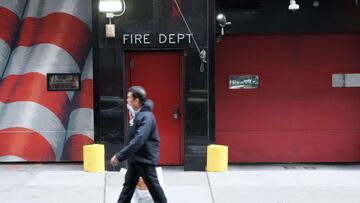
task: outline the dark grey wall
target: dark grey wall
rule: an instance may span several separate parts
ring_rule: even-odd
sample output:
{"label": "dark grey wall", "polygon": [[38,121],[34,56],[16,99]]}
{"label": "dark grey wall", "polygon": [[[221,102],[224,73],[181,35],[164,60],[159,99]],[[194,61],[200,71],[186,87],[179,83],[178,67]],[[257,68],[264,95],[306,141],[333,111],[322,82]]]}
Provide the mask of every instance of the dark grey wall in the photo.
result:
{"label": "dark grey wall", "polygon": [[221,9],[219,6],[220,4],[220,0],[218,0],[218,12],[224,12],[228,20],[232,22],[232,25],[226,28],[226,33],[230,34],[241,33],[302,33],[335,32],[360,32],[360,6],[355,5],[355,0],[318,0],[319,6],[314,8],[313,4],[314,0],[297,0],[296,2],[300,5],[300,9],[295,12],[291,12],[288,10],[289,0],[262,0],[261,9],[249,10]]}
{"label": "dark grey wall", "polygon": [[[106,144],[106,159],[108,160],[114,152],[120,149],[123,144],[123,140],[125,129],[125,110],[124,97],[126,90],[125,64],[124,59],[126,51],[147,50],[151,51],[172,50],[179,50],[183,51],[184,89],[184,136],[184,170],[204,170],[206,162],[206,146],[215,139],[214,132],[214,101],[209,101],[213,96],[215,87],[209,87],[214,83],[209,83],[209,78],[213,79],[214,67],[213,63],[214,53],[214,22],[209,22],[209,17],[214,20],[215,2],[199,0],[192,1],[184,0],[178,0],[189,25],[200,48],[206,50],[209,55],[208,62],[205,66],[204,72],[199,72],[201,61],[194,43],[167,44],[163,45],[152,43],[148,45],[123,44],[121,38],[123,33],[150,33],[155,36],[161,33],[189,33],[181,17],[172,11],[177,9],[171,0],[166,1],[160,0],[126,0],[127,10],[123,16],[114,18],[112,22],[116,25],[116,39],[105,38],[105,25],[107,21],[105,14],[101,13],[95,17],[94,30],[97,34],[94,38],[98,46],[94,51],[94,63],[95,73],[94,77],[95,83],[95,104],[96,140]],[[110,123],[117,118],[118,125]],[[98,6],[98,0],[94,0],[94,7]],[[116,105],[122,102],[120,106]]]}

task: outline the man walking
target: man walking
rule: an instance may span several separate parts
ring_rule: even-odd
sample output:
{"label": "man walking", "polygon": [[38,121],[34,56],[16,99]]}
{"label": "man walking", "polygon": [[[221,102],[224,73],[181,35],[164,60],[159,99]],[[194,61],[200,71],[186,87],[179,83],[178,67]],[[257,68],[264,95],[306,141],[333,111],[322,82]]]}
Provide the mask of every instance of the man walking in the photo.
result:
{"label": "man walking", "polygon": [[147,98],[145,89],[139,86],[134,86],[129,88],[127,96],[127,103],[129,111],[130,119],[126,140],[128,140],[128,144],[119,152],[112,157],[111,164],[114,166],[127,159],[128,161],[128,167],[122,191],[119,198],[118,203],[130,203],[137,183],[140,176],[142,177],[155,203],[166,203],[167,199],[162,188],[160,186],[156,172],[156,166],[159,155],[159,145],[160,141],[157,129],[155,118],[152,111],[154,105],[152,101]]}

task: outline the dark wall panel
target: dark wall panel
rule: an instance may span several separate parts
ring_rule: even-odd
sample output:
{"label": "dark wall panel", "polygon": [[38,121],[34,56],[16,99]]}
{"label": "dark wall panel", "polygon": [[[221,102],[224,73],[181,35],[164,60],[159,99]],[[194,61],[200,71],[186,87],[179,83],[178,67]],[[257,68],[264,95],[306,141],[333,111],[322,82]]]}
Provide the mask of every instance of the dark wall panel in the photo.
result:
{"label": "dark wall panel", "polygon": [[229,9],[221,9],[219,2],[222,0],[218,0],[218,12],[224,12],[228,20],[232,22],[232,25],[226,28],[226,32],[230,34],[233,33],[298,33],[321,32],[360,32],[360,6],[356,5],[354,0],[344,0],[318,1],[319,4],[316,8],[313,4],[314,0],[301,0],[295,1],[300,5],[300,9],[295,12],[288,11],[289,0],[281,0],[277,1],[267,0],[262,1],[261,8],[251,10]]}
{"label": "dark wall panel", "polygon": [[[184,83],[184,111],[185,115],[183,135],[184,147],[184,170],[204,170],[206,162],[206,147],[210,140],[214,140],[214,134],[210,135],[208,134],[214,130],[209,130],[209,92],[209,74],[213,74],[213,66],[208,63],[204,63],[204,72],[200,71],[201,62],[198,51],[195,44],[197,43],[200,49],[205,49],[207,52],[214,51],[214,42],[210,43],[209,39],[214,33],[209,34],[209,23],[208,19],[209,15],[208,1],[198,1],[177,0],[181,8],[196,41],[192,37],[190,44],[185,40],[177,44],[159,44],[157,40],[158,34],[190,34],[186,26],[182,19],[179,11],[173,1],[153,0],[134,0],[130,1],[126,1],[127,9],[123,16],[114,18],[112,21],[116,27],[116,39],[111,39],[105,38],[105,25],[108,21],[105,17],[105,13],[100,13],[97,19],[98,36],[97,37],[99,47],[98,52],[99,67],[98,68],[98,98],[99,102],[98,111],[99,130],[97,131],[99,139],[108,143],[107,160],[111,155],[111,153],[121,148],[126,125],[109,126],[108,119],[112,120],[111,116],[118,118],[120,114],[125,115],[124,108],[125,104],[122,104],[118,111],[108,111],[104,100],[117,99],[122,102],[125,103],[123,96],[126,92],[125,86],[126,82],[126,72],[125,63],[123,59],[126,51],[143,51],[182,50],[184,54],[183,59]],[[122,34],[146,34],[150,34],[150,44],[123,44]],[[120,130],[122,134],[111,139],[111,129],[115,131]],[[215,2],[209,1],[213,4],[211,13],[214,15],[214,9]],[[212,29],[214,29],[214,24],[212,24]],[[209,53],[208,57],[213,55]],[[120,117],[124,120],[124,116]]]}

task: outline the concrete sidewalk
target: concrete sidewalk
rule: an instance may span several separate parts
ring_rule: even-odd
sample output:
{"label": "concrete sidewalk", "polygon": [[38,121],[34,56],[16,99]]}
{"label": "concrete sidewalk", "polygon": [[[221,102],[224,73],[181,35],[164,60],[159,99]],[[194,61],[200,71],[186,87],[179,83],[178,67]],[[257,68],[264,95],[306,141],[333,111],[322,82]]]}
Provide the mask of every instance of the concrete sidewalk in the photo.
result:
{"label": "concrete sidewalk", "polygon": [[[163,173],[166,194],[170,203],[232,203],[236,202],[247,203],[317,203],[321,202],[328,203],[355,203],[360,202],[360,164],[352,165],[312,165],[279,164],[275,165],[231,165],[228,172],[215,173],[197,172],[184,172],[182,167],[163,167]],[[103,203],[115,203],[121,190],[124,174],[117,172],[95,173],[87,173],[82,171],[82,165],[76,164],[0,164],[0,202],[11,203],[27,202],[32,203],[80,203],[84,202]]]}

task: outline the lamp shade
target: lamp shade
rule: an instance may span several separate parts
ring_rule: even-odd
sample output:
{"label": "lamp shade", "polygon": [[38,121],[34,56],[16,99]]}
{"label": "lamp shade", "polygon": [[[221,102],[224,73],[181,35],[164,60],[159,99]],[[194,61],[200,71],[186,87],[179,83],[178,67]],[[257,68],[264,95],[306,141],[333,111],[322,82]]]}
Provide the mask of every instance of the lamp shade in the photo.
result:
{"label": "lamp shade", "polygon": [[122,0],[100,0],[99,7],[99,11],[102,12],[110,13],[123,12],[124,7],[123,2]]}

